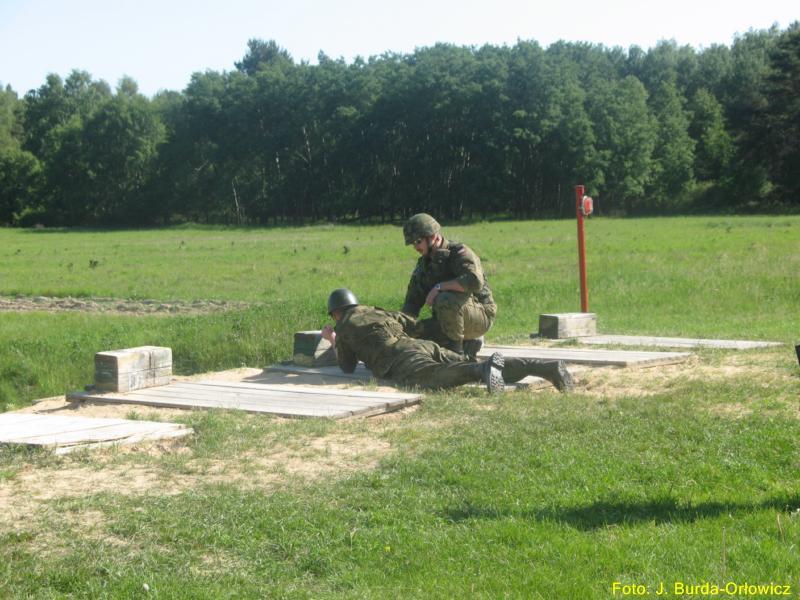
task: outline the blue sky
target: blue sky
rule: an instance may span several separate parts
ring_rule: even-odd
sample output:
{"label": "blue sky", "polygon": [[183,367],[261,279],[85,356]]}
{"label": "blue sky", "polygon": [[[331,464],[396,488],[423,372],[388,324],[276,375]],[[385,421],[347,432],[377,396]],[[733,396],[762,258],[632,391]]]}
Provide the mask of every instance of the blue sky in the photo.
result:
{"label": "blue sky", "polygon": [[784,0],[670,0],[658,2],[643,0],[551,0],[547,2],[515,0],[407,0],[389,3],[381,0],[229,0],[225,2],[204,0],[0,0],[0,84],[10,84],[20,95],[43,84],[48,72],[65,76],[74,68],[88,71],[94,79],[104,79],[113,87],[125,74],[136,80],[141,91],[149,96],[161,89],[183,90],[194,71],[230,70],[245,53],[248,38],[273,39],[296,59],[315,63],[319,50],[334,58],[367,57],[389,51],[405,53],[440,41],[462,45],[503,44],[513,45],[518,39],[535,40],[546,46],[560,39],[626,47],[636,45],[647,48],[666,38],[700,49],[715,44],[731,44],[736,34],[777,24],[782,29],[800,18],[800,2]]}

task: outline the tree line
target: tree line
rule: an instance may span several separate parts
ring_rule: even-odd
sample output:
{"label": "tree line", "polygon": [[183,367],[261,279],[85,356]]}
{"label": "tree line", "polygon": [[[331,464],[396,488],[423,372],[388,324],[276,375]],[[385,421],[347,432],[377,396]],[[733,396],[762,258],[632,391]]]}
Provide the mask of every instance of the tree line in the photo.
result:
{"label": "tree line", "polygon": [[800,203],[800,22],[784,29],[752,31],[736,37],[731,45],[715,45],[699,50],[664,40],[648,51],[560,41],[545,48],[530,40],[510,46],[461,47],[442,43],[407,54],[389,53],[348,63],[320,53],[317,64],[298,63],[274,41],[252,40],[233,71],[195,73],[183,92],[165,91],[146,98],[131,78],[123,78],[115,89],[77,69],[64,78],[51,73],[43,85],[20,96],[8,86],[0,92],[0,225],[155,225],[179,222],[259,224],[321,220],[394,220],[422,210],[450,219],[506,215],[517,217],[568,216],[574,209],[573,185],[584,182],[604,214],[659,214],[717,210],[734,211],[796,210]]}

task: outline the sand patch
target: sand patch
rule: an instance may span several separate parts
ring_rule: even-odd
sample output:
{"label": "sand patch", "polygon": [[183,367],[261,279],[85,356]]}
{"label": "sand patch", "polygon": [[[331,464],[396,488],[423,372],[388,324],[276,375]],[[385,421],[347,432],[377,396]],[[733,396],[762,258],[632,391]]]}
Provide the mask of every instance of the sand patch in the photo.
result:
{"label": "sand patch", "polygon": [[751,382],[756,382],[765,388],[782,385],[792,380],[792,375],[775,368],[780,361],[776,352],[757,352],[748,352],[723,356],[717,364],[709,364],[708,360],[694,355],[683,363],[647,368],[615,368],[611,367],[587,369],[576,377],[577,383],[576,391],[608,400],[632,396],[647,397],[668,392],[678,386],[693,382],[718,383],[727,383],[737,379],[745,379]]}
{"label": "sand patch", "polygon": [[[292,446],[273,444],[262,453],[252,450],[227,460],[210,460],[190,459],[180,467],[159,464],[143,465],[76,465],[69,462],[51,467],[25,466],[12,477],[0,482],[0,527],[19,527],[34,518],[38,511],[49,502],[60,499],[85,497],[103,493],[130,495],[175,495],[201,486],[219,484],[233,485],[241,489],[269,491],[292,480],[312,480],[324,477],[338,477],[355,472],[374,468],[380,459],[391,451],[389,443],[373,436],[350,434],[334,434],[294,441]],[[171,451],[166,447],[162,450],[166,453]]]}

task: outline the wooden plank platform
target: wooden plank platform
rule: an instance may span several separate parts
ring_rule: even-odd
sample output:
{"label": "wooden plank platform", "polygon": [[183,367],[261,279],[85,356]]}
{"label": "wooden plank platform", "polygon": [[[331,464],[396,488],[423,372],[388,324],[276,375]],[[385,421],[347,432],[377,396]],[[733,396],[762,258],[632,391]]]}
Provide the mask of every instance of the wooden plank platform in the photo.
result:
{"label": "wooden plank platform", "polygon": [[193,433],[193,429],[181,424],[119,419],[96,418],[28,413],[2,413],[0,417],[0,443],[45,446],[53,447],[56,454],[64,454],[80,448],[86,448],[106,446],[113,444],[131,444],[144,441],[181,437]]}
{"label": "wooden plank platform", "polygon": [[393,411],[420,402],[420,394],[399,393],[332,388],[317,386],[308,386],[206,380],[194,382],[178,382],[167,385],[121,393],[106,393],[78,392],[67,394],[69,400],[115,403],[143,404],[150,406],[181,408],[216,408],[242,410],[249,412],[271,414],[284,417],[317,417],[340,418],[356,416],[369,416]]}
{"label": "wooden plank platform", "polygon": [[482,348],[478,355],[480,357],[488,357],[494,352],[500,352],[506,356],[513,357],[563,360],[567,363],[594,366],[641,367],[648,367],[685,362],[692,354],[684,352],[655,352],[590,349],[574,349],[528,346],[507,346],[489,345]]}
{"label": "wooden plank platform", "polygon": [[[324,378],[334,380],[339,379],[344,381],[361,382],[377,381],[391,386],[393,382],[382,380],[375,380],[371,372],[363,364],[359,362],[353,374],[343,373],[338,367],[305,367],[301,365],[271,365],[265,369],[269,371],[301,375],[316,374]],[[511,391],[519,389],[539,389],[552,387],[551,383],[539,377],[529,376],[519,381],[505,386],[507,391]],[[476,383],[471,385],[480,387],[486,384]]]}
{"label": "wooden plank platform", "polygon": [[624,335],[597,335],[577,338],[576,339],[580,344],[601,345],[615,344],[633,346],[645,346],[671,348],[708,348],[741,350],[780,346],[781,342],[761,341],[732,340],[704,339],[669,337]]}

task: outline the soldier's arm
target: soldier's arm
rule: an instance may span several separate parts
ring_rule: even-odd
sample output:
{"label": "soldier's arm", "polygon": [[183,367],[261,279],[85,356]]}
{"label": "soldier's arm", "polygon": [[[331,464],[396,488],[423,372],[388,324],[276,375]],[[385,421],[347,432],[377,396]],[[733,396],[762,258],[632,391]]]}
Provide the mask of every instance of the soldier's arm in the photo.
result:
{"label": "soldier's arm", "polygon": [[411,337],[419,337],[420,327],[420,321],[404,312],[393,312],[392,315],[400,324],[405,334]]}
{"label": "soldier's arm", "polygon": [[340,336],[336,336],[335,343],[335,350],[338,364],[341,370],[345,373],[353,373],[358,363],[358,358],[355,353]]}
{"label": "soldier's arm", "polygon": [[419,315],[420,311],[425,303],[427,292],[422,284],[420,271],[418,266],[412,274],[411,278],[408,285],[404,303],[401,309],[402,312],[415,318]]}
{"label": "soldier's arm", "polygon": [[453,271],[456,276],[453,280],[442,283],[442,289],[472,293],[476,293],[482,288],[484,281],[484,273],[478,256],[470,249],[466,246],[460,245],[451,247],[450,265]]}

